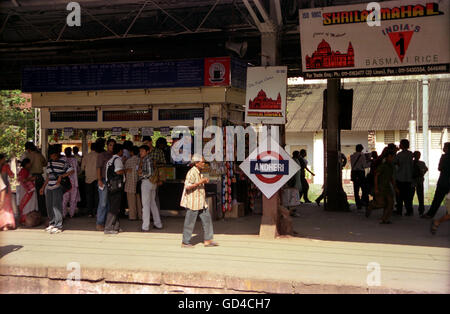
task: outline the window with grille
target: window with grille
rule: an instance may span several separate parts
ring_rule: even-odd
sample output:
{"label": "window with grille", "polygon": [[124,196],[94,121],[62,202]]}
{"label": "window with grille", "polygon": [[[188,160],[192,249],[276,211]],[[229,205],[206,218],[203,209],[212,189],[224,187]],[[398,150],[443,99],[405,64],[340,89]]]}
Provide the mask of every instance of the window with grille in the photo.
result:
{"label": "window with grille", "polygon": [[152,119],[152,112],[151,108],[146,110],[142,110],[114,111],[103,111],[103,121],[151,121]]}
{"label": "window with grille", "polygon": [[423,133],[419,133],[421,132],[417,133],[416,134],[416,149],[418,149],[422,150],[423,148]]}
{"label": "window with grille", "polygon": [[53,111],[55,112],[50,112],[50,121],[53,122],[96,122],[97,120],[97,111]]}
{"label": "window with grille", "polygon": [[159,109],[158,114],[159,112],[159,120],[192,120],[195,118],[204,118],[204,112],[203,108],[200,108],[196,109]]}
{"label": "window with grille", "polygon": [[439,131],[432,131],[431,134],[431,149],[441,149],[442,141],[441,143],[442,137],[442,133]]}
{"label": "window with grille", "polygon": [[400,131],[400,140],[404,139],[408,139],[409,141],[409,135],[408,131]]}
{"label": "window with grille", "polygon": [[395,141],[395,131],[384,131],[384,141],[385,145],[392,143],[396,142]]}

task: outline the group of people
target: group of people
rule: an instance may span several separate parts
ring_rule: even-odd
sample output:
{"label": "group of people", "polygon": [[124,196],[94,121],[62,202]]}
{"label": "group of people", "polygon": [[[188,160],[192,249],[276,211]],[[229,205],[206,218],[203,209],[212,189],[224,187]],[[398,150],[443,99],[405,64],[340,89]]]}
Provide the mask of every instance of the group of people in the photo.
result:
{"label": "group of people", "polygon": [[[389,144],[382,152],[380,156],[372,151],[369,161],[363,153],[363,146],[359,144],[356,148],[356,152],[350,156],[351,168],[351,177],[354,187],[355,202],[358,209],[366,206],[366,216],[369,217],[374,209],[383,208],[383,213],[380,224],[391,224],[391,219],[392,214],[398,215],[413,216],[413,198],[416,193],[419,202],[418,211],[421,218],[431,219],[435,216],[443,200],[450,190],[450,143],[445,143],[439,165],[440,176],[437,183],[436,190],[432,203],[427,213],[425,213],[424,198],[424,177],[428,170],[426,164],[420,160],[422,154],[418,151],[413,152],[409,151],[409,143],[408,139],[402,139],[398,148],[395,144]],[[432,221],[431,232],[435,233],[440,223],[449,219],[448,213],[440,219]],[[371,168],[367,177],[365,172],[366,168]],[[369,202],[369,195],[373,195],[373,200]],[[403,214],[403,207],[407,210]]]}
{"label": "group of people", "polygon": [[[26,151],[21,160],[21,169],[17,176],[21,186],[17,189],[20,219],[20,223],[26,226],[35,226],[41,224],[41,216],[48,216],[48,226],[45,230],[51,234],[62,233],[64,219],[75,217],[80,199],[79,179],[83,173],[84,181],[84,197],[89,217],[96,217],[96,230],[109,234],[121,233],[119,218],[124,196],[127,204],[129,220],[142,220],[141,232],[150,232],[152,218],[154,228],[159,229],[163,228],[159,211],[157,189],[162,182],[158,169],[172,160],[165,138],[159,138],[153,148],[151,137],[145,136],[141,146],[135,146],[130,140],[121,144],[112,139],[106,140],[102,138],[91,144],[91,151],[82,158],[78,153],[78,148],[67,147],[62,155],[62,144],[51,145],[48,149],[48,162],[31,142],[27,142],[25,146]],[[204,243],[206,247],[219,245],[213,240],[212,220],[206,203],[205,192],[205,183],[209,182],[201,173],[205,165],[204,158],[194,155],[191,168],[186,177],[184,189],[180,204],[187,209],[183,233],[182,247],[193,247],[190,242],[197,216],[200,216],[205,233]],[[15,219],[12,207],[11,190],[8,178],[13,178],[14,174],[9,167],[5,155],[0,154],[0,230],[16,229]]]}

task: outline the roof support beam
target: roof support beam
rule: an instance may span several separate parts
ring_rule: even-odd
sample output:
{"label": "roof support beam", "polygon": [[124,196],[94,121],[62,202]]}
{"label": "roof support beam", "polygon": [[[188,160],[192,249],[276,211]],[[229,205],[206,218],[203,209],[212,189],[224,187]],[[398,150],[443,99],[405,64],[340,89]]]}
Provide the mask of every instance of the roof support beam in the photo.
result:
{"label": "roof support beam", "polygon": [[211,8],[207,14],[197,28],[195,32],[199,32],[198,31],[213,11],[217,5],[220,1],[221,0],[217,0],[213,6]]}
{"label": "roof support beam", "polygon": [[111,32],[115,37],[120,38],[120,36],[105,24],[101,21],[98,19],[93,15],[84,7],[83,6],[83,11],[84,11],[92,18],[100,24],[105,28]]}
{"label": "roof support beam", "polygon": [[179,25],[184,28],[184,29],[190,33],[194,33],[182,23],[177,20],[176,18],[171,15],[165,10],[154,1],[152,0],[148,0],[150,1],[158,8],[173,20]]}
{"label": "roof support beam", "polygon": [[130,24],[126,31],[122,37],[124,38],[127,37],[128,33],[138,18],[140,16],[148,1],[144,1],[146,2],[144,3],[139,11],[133,20]]}

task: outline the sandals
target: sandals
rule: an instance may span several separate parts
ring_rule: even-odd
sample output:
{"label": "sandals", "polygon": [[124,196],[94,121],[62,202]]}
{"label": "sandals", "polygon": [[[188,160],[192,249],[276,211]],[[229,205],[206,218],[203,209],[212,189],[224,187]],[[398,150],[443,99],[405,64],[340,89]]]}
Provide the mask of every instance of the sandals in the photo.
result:
{"label": "sandals", "polygon": [[435,235],[437,231],[439,226],[436,225],[434,220],[431,222],[430,231],[433,235]]}
{"label": "sandals", "polygon": [[215,247],[219,246],[219,244],[213,241],[208,244],[205,244],[204,247]]}

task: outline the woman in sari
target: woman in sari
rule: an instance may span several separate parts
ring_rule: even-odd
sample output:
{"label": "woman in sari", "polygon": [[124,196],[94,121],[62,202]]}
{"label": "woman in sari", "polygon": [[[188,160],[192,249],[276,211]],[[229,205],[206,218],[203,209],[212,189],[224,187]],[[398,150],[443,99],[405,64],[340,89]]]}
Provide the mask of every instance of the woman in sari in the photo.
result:
{"label": "woman in sari", "polygon": [[33,212],[38,211],[37,200],[37,196],[35,186],[35,177],[31,176],[30,170],[31,168],[31,159],[25,158],[21,164],[22,168],[18,175],[18,180],[20,183],[21,189],[20,202],[19,200],[20,224],[25,224],[27,220],[27,216]]}
{"label": "woman in sari", "polygon": [[[8,178],[8,174],[6,174],[6,180],[3,171],[0,177],[0,230],[4,231],[9,230],[15,229],[15,219],[13,210],[12,205],[11,190]],[[5,155],[0,154],[0,169],[3,169],[3,167],[6,163]]]}
{"label": "woman in sari", "polygon": [[72,147],[67,147],[64,151],[66,157],[60,158],[63,160],[68,164],[69,164],[70,168],[74,169],[74,171],[69,177],[71,184],[72,188],[63,195],[63,217],[66,217],[67,213],[67,203],[70,202],[69,210],[69,214],[72,219],[75,215],[75,213],[77,206],[77,204],[80,200],[80,195],[78,187],[78,174],[80,170],[77,159],[72,155]]}

